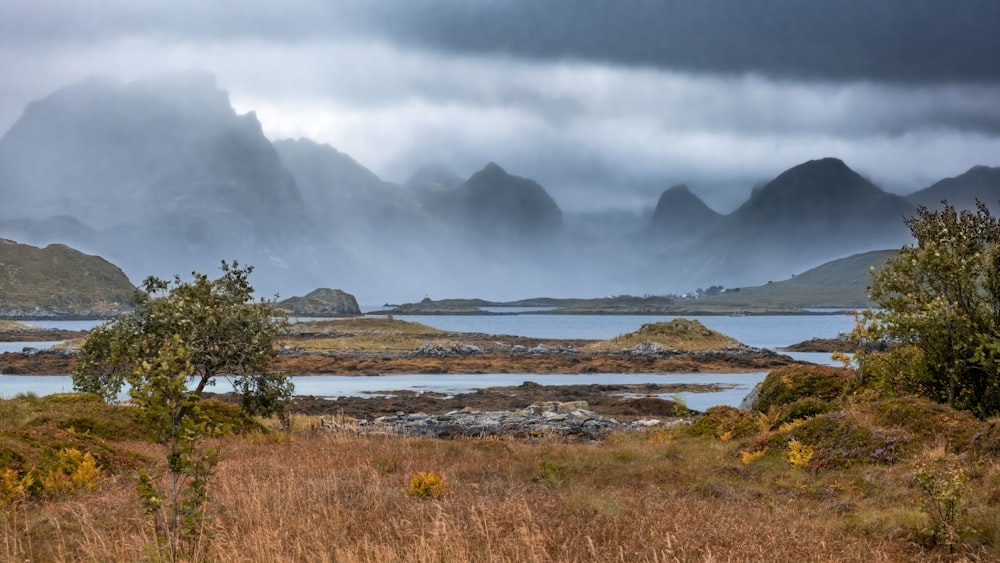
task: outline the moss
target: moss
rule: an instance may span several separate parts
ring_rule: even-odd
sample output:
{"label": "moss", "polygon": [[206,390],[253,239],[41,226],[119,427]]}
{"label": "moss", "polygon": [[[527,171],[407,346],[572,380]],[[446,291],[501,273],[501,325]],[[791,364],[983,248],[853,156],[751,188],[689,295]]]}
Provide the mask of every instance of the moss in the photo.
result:
{"label": "moss", "polygon": [[803,444],[813,446],[815,450],[809,465],[814,470],[849,467],[861,463],[877,463],[892,464],[905,457],[910,452],[911,437],[903,430],[872,427],[864,422],[864,417],[852,412],[831,412],[806,421],[789,430],[776,433],[769,437],[768,442],[771,447],[782,447],[791,440],[797,440]]}
{"label": "moss", "polygon": [[972,446],[973,437],[983,428],[981,422],[970,414],[921,398],[902,397],[875,402],[870,407],[873,412],[875,425],[897,428],[905,431],[917,441],[928,443],[939,440],[945,440],[948,451],[956,453],[966,450]]}
{"label": "moss", "polygon": [[200,410],[213,424],[221,426],[228,426],[234,433],[241,434],[254,432],[265,433],[269,430],[250,415],[245,412],[237,405],[213,399],[203,399],[197,404]]}
{"label": "moss", "polygon": [[832,408],[821,407],[818,402],[832,402],[841,397],[852,376],[849,370],[829,366],[807,365],[791,365],[779,368],[770,372],[761,383],[758,397],[752,406],[752,411],[767,412],[772,406],[785,409],[796,402],[807,398],[812,400],[811,406],[802,403],[801,409],[811,408],[815,410],[832,410]]}
{"label": "moss", "polygon": [[740,438],[751,436],[757,433],[757,427],[752,418],[750,413],[728,406],[716,406],[710,408],[702,415],[694,420],[691,425],[685,428],[683,432],[688,435],[701,436]]}

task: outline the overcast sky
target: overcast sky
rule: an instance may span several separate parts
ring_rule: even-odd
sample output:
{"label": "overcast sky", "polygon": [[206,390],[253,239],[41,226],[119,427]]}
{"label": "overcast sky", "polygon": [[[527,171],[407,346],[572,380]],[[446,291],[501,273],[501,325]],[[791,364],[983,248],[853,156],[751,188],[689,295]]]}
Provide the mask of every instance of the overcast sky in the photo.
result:
{"label": "overcast sky", "polygon": [[717,210],[728,212],[747,198],[753,185],[805,160],[835,155],[889,191],[909,192],[978,164],[1000,165],[1000,1],[853,0],[673,0],[373,1],[173,0],[165,2],[122,0],[3,0],[0,9],[0,132],[8,130],[28,103],[68,83],[96,74],[132,79],[156,72],[193,69],[213,72],[239,112],[255,111],[271,139],[306,136],[348,153],[386,180],[402,182],[422,163],[443,163],[464,178],[491,160],[513,173],[538,180],[566,211],[651,206],[664,188],[682,181]]}

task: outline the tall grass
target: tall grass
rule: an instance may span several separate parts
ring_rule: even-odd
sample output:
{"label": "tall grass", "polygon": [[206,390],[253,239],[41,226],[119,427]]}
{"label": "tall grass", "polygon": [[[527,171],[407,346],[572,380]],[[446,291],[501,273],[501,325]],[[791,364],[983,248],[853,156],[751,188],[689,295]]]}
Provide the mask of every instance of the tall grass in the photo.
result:
{"label": "tall grass", "polygon": [[[525,443],[514,441],[450,441],[305,432],[298,435],[256,435],[226,438],[225,457],[210,485],[209,522],[194,559],[210,561],[629,561],[916,561],[949,555],[915,547],[906,528],[923,524],[923,514],[914,507],[918,492],[906,486],[907,471],[896,467],[870,468],[864,473],[835,473],[819,477],[797,469],[774,454],[744,466],[735,444],[699,438],[670,438],[660,434],[619,436],[599,444]],[[142,512],[132,476],[122,474],[105,479],[99,490],[17,509],[1,518],[4,560],[156,560],[159,556],[151,523]],[[407,493],[412,475],[424,471],[444,476],[449,494],[425,499]],[[157,459],[156,446],[136,444],[142,455]],[[997,515],[978,514],[980,521]]]}

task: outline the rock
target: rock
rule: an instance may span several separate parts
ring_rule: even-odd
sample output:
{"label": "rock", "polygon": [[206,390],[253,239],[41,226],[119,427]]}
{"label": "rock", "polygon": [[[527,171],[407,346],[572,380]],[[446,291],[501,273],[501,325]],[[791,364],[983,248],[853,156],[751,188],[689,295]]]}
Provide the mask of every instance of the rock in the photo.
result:
{"label": "rock", "polygon": [[362,313],[355,297],[339,289],[319,288],[302,297],[293,297],[280,302],[277,305],[291,314],[289,315],[298,316],[335,317],[348,316],[360,316]]}

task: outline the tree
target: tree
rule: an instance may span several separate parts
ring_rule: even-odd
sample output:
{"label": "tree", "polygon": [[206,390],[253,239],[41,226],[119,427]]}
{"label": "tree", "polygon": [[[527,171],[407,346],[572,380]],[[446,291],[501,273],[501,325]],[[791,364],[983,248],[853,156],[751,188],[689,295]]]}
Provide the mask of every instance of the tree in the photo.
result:
{"label": "tree", "polygon": [[[945,202],[944,208],[935,212],[921,207],[915,216],[906,221],[917,245],[905,247],[876,272],[869,291],[877,307],[862,314],[854,336],[864,335],[868,343],[880,341],[890,346],[884,351],[861,347],[858,352],[858,366],[889,366],[892,371],[917,374],[904,382],[907,392],[915,392],[960,409],[966,409],[981,417],[1000,413],[1000,257],[1000,221],[990,213],[985,204],[978,202],[976,211],[957,211]],[[882,377],[896,377],[896,373],[883,373]]]}
{"label": "tree", "polygon": [[142,469],[138,477],[138,490],[148,513],[153,517],[156,536],[171,560],[194,555],[203,544],[209,481],[221,456],[220,449],[206,446],[204,440],[223,435],[231,429],[203,414],[199,402],[202,392],[219,377],[229,377],[242,399],[243,410],[263,414],[275,413],[291,395],[293,386],[286,376],[270,372],[270,363],[276,357],[275,340],[288,321],[268,300],[252,301],[253,289],[248,280],[252,268],[222,262],[223,276],[214,280],[196,272],[189,283],[176,277],[172,284],[154,277],[147,278],[135,298],[135,311],[95,328],[84,343],[73,377],[75,390],[97,393],[107,400],[115,400],[127,382],[133,403],[143,411],[146,427],[159,443],[166,445],[167,474],[151,474]]}
{"label": "tree", "polygon": [[194,386],[186,391],[196,398],[219,377],[229,377],[246,411],[261,414],[275,414],[291,395],[294,386],[286,376],[272,372],[269,367],[277,352],[274,345],[277,335],[287,324],[287,318],[274,307],[274,302],[263,299],[255,302],[249,279],[252,268],[222,261],[222,277],[214,280],[195,272],[190,282],[182,281],[178,275],[172,283],[149,276],[135,296],[135,310],[95,328],[84,342],[73,377],[75,390],[97,393],[106,400],[113,401],[127,382],[133,397],[148,394],[147,387],[155,380],[152,376],[165,347],[177,345],[182,348],[191,365],[191,372],[186,379]]}

